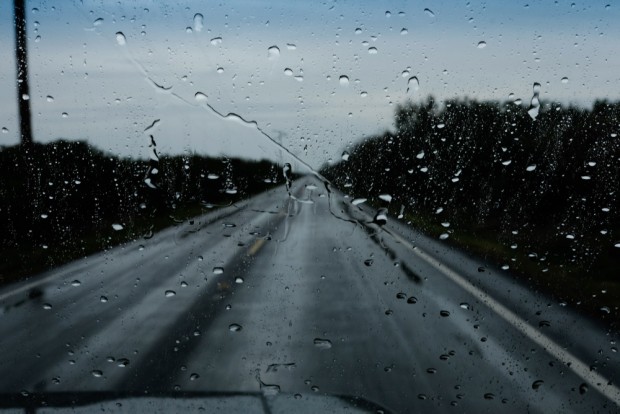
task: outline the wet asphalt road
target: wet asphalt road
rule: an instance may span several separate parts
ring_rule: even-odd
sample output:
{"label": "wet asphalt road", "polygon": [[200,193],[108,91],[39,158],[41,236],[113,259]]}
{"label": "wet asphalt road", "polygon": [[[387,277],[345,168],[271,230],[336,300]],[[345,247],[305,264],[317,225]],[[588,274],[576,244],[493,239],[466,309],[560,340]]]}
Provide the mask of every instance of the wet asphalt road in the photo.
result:
{"label": "wet asphalt road", "polygon": [[[303,405],[309,395],[339,395],[363,398],[394,412],[618,412],[620,395],[615,385],[620,367],[616,346],[617,335],[511,280],[506,272],[451,249],[441,242],[427,238],[392,219],[384,229],[371,224],[370,208],[364,211],[312,178],[302,178],[294,186],[295,200],[282,187],[155,235],[70,264],[0,291],[0,393],[126,390],[153,395],[170,392],[221,391],[261,392],[266,395],[287,394]],[[41,296],[28,298],[33,289],[43,292]]]}

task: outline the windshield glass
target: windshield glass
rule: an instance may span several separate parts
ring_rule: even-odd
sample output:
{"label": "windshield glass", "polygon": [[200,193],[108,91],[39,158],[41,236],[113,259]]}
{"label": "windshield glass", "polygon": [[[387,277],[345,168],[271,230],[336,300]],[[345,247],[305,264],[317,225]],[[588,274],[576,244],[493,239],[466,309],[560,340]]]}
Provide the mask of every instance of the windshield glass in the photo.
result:
{"label": "windshield glass", "polygon": [[107,410],[125,404],[125,410],[272,412],[613,412],[620,409],[618,338],[620,225],[617,188],[620,181],[619,6],[605,2],[331,1],[130,2],[13,0],[0,3],[0,128],[0,369],[0,408],[33,410],[44,406]]}

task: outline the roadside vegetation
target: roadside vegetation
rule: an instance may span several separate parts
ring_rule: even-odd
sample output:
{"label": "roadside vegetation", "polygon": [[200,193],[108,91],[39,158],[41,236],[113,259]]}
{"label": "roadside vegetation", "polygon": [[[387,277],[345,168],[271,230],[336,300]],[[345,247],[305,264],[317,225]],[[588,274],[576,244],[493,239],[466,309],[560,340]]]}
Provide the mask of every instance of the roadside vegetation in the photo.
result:
{"label": "roadside vegetation", "polygon": [[0,284],[6,284],[131,240],[150,237],[158,230],[172,226],[218,207],[226,206],[284,182],[281,168],[268,161],[255,162],[237,159],[204,157],[194,154],[179,156],[158,156],[153,145],[151,160],[140,160],[118,157],[98,150],[85,143],[59,140],[53,143],[6,147],[0,149],[0,247]]}
{"label": "roadside vegetation", "polygon": [[454,100],[438,105],[431,97],[424,102],[407,104],[396,108],[395,131],[369,137],[347,149],[340,161],[323,167],[321,172],[352,197],[368,198],[373,205],[387,207],[393,219],[402,213],[402,219],[426,233],[491,261],[535,287],[553,295],[556,299],[603,319],[620,321],[620,221],[618,193],[620,176],[620,103],[595,102],[591,109],[544,103],[534,118],[525,107],[511,103]]}

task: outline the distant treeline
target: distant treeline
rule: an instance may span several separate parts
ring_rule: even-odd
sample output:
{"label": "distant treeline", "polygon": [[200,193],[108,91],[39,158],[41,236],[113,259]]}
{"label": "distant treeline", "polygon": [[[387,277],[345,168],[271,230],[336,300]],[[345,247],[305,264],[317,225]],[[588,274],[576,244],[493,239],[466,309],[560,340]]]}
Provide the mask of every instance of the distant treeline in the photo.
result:
{"label": "distant treeline", "polygon": [[110,247],[121,242],[150,235],[152,232],[217,206],[229,204],[283,182],[282,169],[268,161],[254,162],[237,159],[211,158],[195,155],[158,157],[154,149],[151,160],[137,160],[119,157],[104,153],[82,142],[60,141],[49,143],[0,148],[0,283],[4,283]]}
{"label": "distant treeline", "polygon": [[[395,218],[404,207],[405,218],[442,229],[450,242],[452,232],[460,232],[495,240],[515,252],[529,257],[543,273],[553,264],[564,273],[577,273],[585,278],[601,278],[616,284],[620,253],[620,220],[618,196],[620,183],[620,103],[598,101],[589,109],[545,103],[534,121],[523,106],[510,103],[451,100],[439,105],[431,98],[422,103],[410,103],[398,107],[395,116],[395,131],[369,137],[348,150],[341,161],[323,168],[322,173],[350,195],[380,202],[379,195],[386,194],[393,196],[388,210]],[[513,267],[509,255],[506,260]]]}

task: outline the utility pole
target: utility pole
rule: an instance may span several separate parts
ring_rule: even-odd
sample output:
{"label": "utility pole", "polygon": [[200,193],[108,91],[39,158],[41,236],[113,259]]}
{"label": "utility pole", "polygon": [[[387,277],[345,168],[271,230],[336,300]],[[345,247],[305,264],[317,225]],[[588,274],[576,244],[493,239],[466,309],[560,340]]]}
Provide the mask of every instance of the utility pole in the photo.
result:
{"label": "utility pole", "polygon": [[32,135],[31,121],[30,100],[28,77],[28,59],[27,46],[26,19],[25,0],[14,0],[14,17],[15,39],[15,46],[17,77],[17,87],[18,91],[17,95],[20,121],[20,127],[21,145],[25,147],[31,146],[33,142]]}

